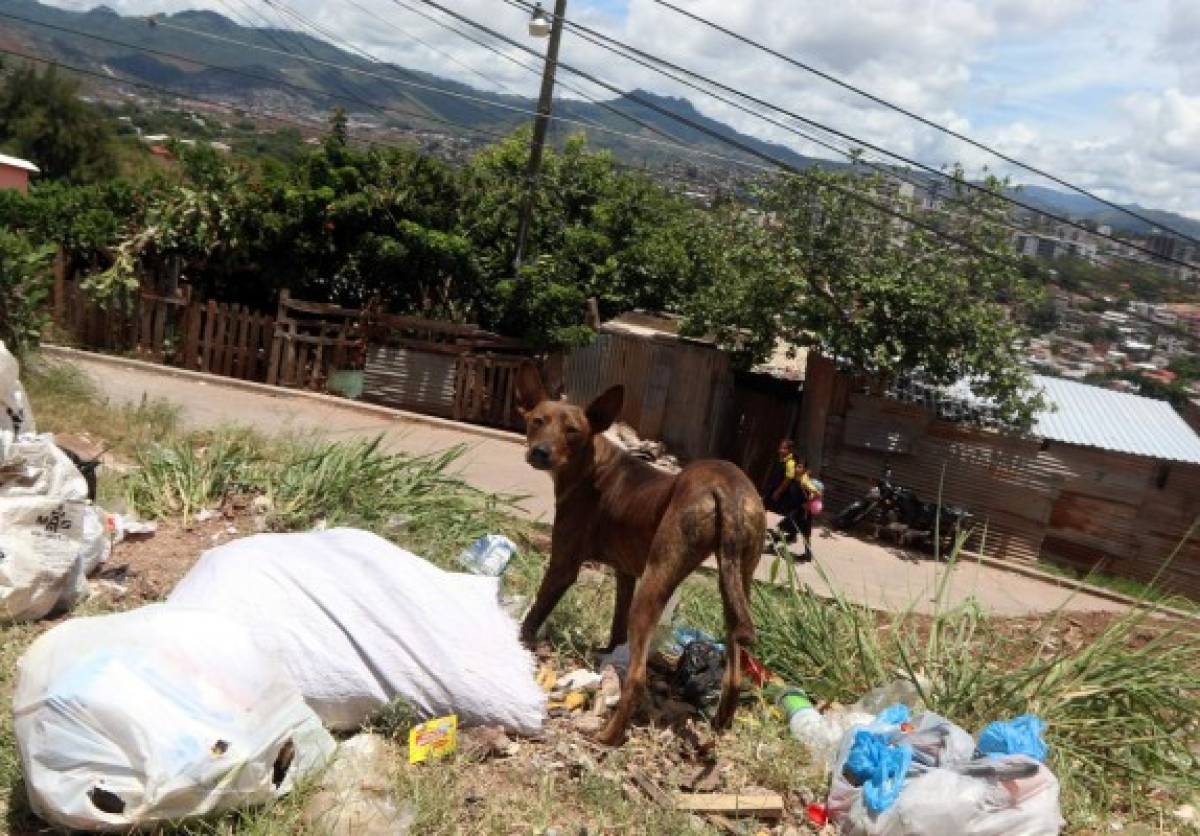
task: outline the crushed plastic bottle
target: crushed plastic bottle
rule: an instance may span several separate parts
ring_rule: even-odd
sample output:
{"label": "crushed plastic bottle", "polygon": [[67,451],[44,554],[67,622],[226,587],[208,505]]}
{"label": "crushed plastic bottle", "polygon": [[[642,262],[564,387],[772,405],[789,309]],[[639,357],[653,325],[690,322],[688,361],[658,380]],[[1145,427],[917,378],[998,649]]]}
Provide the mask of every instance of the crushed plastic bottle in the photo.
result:
{"label": "crushed plastic bottle", "polygon": [[853,728],[870,724],[876,719],[873,715],[846,709],[834,710],[822,714],[802,692],[794,689],[783,692],[777,701],[787,716],[792,737],[807,747],[814,765],[830,768],[846,732]]}
{"label": "crushed plastic bottle", "polygon": [[479,538],[460,554],[458,558],[459,562],[473,573],[495,577],[499,577],[505,570],[509,562],[518,549],[508,537],[496,534],[490,534]]}
{"label": "crushed plastic bottle", "polygon": [[852,711],[873,715],[877,715],[889,707],[897,704],[906,706],[914,713],[919,712],[923,704],[918,688],[911,681],[904,679],[897,679],[887,685],[878,687],[866,693],[851,707]]}

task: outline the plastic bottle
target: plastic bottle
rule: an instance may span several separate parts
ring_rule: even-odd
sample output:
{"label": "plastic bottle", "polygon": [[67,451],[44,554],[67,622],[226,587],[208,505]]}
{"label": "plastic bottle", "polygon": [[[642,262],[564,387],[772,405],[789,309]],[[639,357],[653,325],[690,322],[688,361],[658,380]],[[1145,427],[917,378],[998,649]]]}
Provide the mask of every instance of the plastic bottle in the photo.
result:
{"label": "plastic bottle", "polygon": [[496,577],[500,576],[517,550],[515,544],[503,535],[490,534],[479,538],[458,556],[459,562],[474,573]]}
{"label": "plastic bottle", "polygon": [[829,768],[847,731],[852,728],[868,724],[874,719],[871,715],[850,711],[833,711],[823,714],[814,707],[810,699],[799,690],[793,689],[781,693],[778,703],[787,716],[792,736],[807,747],[814,763]]}

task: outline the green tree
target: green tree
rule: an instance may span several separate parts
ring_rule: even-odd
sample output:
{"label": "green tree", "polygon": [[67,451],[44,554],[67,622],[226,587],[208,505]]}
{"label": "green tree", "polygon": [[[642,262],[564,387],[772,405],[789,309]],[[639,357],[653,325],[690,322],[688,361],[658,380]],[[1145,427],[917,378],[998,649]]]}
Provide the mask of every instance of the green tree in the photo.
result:
{"label": "green tree", "polygon": [[113,136],[110,126],[96,109],[80,100],[78,83],[60,75],[53,65],[40,72],[30,66],[23,66],[10,73],[0,88],[0,147],[9,153],[28,158],[38,165],[44,177],[78,183],[97,181],[113,176],[118,168],[113,146]]}
{"label": "green tree", "polygon": [[[768,183],[759,195],[765,252],[752,254],[763,269],[730,271],[737,285],[717,287],[697,297],[687,314],[691,332],[714,331],[747,362],[763,359],[777,338],[810,347],[858,371],[887,380],[913,372],[938,385],[968,379],[975,393],[993,399],[1007,419],[1026,424],[1041,401],[1029,395],[1029,379],[1022,363],[1021,341],[1026,332],[1009,308],[1029,302],[1031,289],[1011,251],[1004,207],[995,196],[1003,184],[989,181],[987,194],[955,188],[963,206],[950,213],[922,215],[922,225],[905,222],[887,210],[889,198],[886,184],[877,179],[814,170],[793,176],[782,176]],[[940,236],[922,226],[937,226]]]}
{"label": "green tree", "polygon": [[18,356],[38,342],[46,321],[45,310],[50,283],[49,265],[51,250],[47,247],[36,247],[23,235],[0,229],[0,338],[12,352]]}

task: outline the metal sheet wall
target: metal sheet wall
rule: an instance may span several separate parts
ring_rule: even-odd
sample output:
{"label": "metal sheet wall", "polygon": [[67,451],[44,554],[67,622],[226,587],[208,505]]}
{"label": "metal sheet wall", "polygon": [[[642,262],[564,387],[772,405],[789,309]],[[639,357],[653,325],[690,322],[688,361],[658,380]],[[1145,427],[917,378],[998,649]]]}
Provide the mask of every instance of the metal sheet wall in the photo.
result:
{"label": "metal sheet wall", "polygon": [[373,344],[367,352],[364,374],[364,399],[375,403],[447,418],[454,417],[458,356],[451,354],[437,353]]}
{"label": "metal sheet wall", "polygon": [[836,397],[826,425],[825,452],[820,474],[827,486],[827,507],[832,511],[861,495],[890,464],[896,480],[931,501],[937,498],[940,485],[944,502],[965,506],[987,525],[986,541],[975,540],[968,547],[983,548],[989,556],[1027,561],[1050,556],[1080,567],[1149,581],[1159,574],[1166,589],[1200,598],[1200,537],[1193,537],[1167,566],[1163,566],[1200,513],[1200,466],[1161,463],[1145,458],[1057,443],[1045,445],[1034,439],[936,420],[921,407],[871,395],[850,394],[840,406]]}
{"label": "metal sheet wall", "polygon": [[585,403],[610,386],[620,384],[625,385],[625,402],[621,418],[645,438],[661,440],[673,454],[690,460],[715,455],[721,439],[722,424],[732,396],[732,377],[727,356],[713,347],[670,338],[603,332],[589,345],[572,351],[566,358],[564,380],[568,397],[575,402]]}

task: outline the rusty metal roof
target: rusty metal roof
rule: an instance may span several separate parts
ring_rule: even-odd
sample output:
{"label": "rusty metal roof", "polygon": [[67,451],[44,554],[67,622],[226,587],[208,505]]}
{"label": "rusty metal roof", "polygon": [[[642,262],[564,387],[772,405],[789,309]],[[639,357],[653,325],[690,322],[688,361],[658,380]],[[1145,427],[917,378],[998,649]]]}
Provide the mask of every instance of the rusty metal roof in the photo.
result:
{"label": "rusty metal roof", "polygon": [[1057,409],[1039,414],[1033,428],[1034,434],[1045,439],[1165,460],[1200,464],[1200,437],[1167,402],[1059,378],[1034,376],[1034,383]]}

